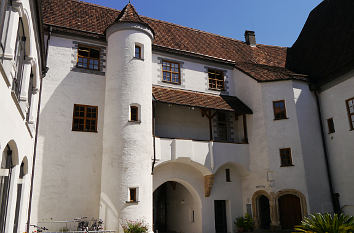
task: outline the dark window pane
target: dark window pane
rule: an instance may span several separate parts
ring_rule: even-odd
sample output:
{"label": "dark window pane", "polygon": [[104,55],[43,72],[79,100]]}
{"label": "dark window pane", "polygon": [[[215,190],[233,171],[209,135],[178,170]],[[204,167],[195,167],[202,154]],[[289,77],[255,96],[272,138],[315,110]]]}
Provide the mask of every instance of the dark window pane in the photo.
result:
{"label": "dark window pane", "polygon": [[98,59],[99,57],[99,50],[93,49],[91,49],[90,52],[90,56],[91,58],[95,58]]}

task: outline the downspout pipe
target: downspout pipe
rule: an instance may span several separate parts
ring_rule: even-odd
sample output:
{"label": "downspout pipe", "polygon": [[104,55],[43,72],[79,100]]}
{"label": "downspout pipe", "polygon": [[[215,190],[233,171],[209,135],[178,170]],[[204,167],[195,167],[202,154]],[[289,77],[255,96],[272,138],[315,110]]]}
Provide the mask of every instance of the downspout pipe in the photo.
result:
{"label": "downspout pipe", "polygon": [[152,105],[153,110],[152,123],[153,140],[153,156],[152,169],[151,174],[154,175],[154,169],[156,161],[156,144],[155,139],[156,141],[155,134],[155,126],[156,122],[155,117],[155,113],[156,103],[154,99]]}
{"label": "downspout pipe", "polygon": [[29,233],[30,227],[31,214],[32,206],[33,188],[35,171],[35,167],[37,151],[38,136],[39,126],[39,119],[42,95],[43,79],[46,75],[49,69],[50,68],[46,67],[48,56],[49,43],[51,35],[52,30],[50,26],[46,43],[45,54],[45,62],[43,65],[45,68],[42,69],[42,72],[40,80],[40,84],[39,95],[37,111],[36,128],[33,157],[32,166],[31,180],[30,189],[29,205],[28,209],[27,224],[26,232]]}
{"label": "downspout pipe", "polygon": [[339,213],[341,212],[339,198],[339,193],[335,193],[334,191],[332,179],[332,175],[329,160],[328,154],[327,145],[325,138],[325,134],[323,124],[322,113],[319,99],[318,90],[314,90],[314,92],[316,100],[318,115],[320,120],[321,136],[324,153],[325,163],[326,165],[327,175],[330,191],[333,209],[334,213]]}

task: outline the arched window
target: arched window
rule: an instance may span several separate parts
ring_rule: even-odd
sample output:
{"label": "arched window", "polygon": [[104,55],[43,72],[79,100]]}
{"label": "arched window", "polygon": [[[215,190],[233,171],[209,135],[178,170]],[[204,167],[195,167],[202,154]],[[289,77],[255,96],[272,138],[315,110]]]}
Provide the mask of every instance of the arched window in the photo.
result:
{"label": "arched window", "polygon": [[4,24],[5,20],[6,10],[7,8],[8,0],[1,0],[0,3],[0,23],[0,41],[1,53],[3,56],[5,48],[3,37],[3,35],[6,36],[6,33],[4,33],[5,29],[4,27],[5,23]]}
{"label": "arched window", "polygon": [[7,174],[1,174],[0,179],[0,232],[5,232],[6,218],[9,194],[11,179],[11,175],[13,166],[12,156],[12,152],[11,148],[7,145],[6,149],[4,150],[2,158],[1,167],[2,172]]}
{"label": "arched window", "polygon": [[28,122],[30,121],[31,109],[32,100],[33,90],[33,75],[32,71],[31,71],[29,83],[28,94],[28,110],[26,116],[26,121]]}
{"label": "arched window", "polygon": [[21,163],[19,177],[17,187],[17,192],[16,205],[14,222],[13,233],[17,233],[18,228],[20,211],[21,203],[21,199],[23,183],[23,178],[25,174],[25,163],[24,161]]}
{"label": "arched window", "polygon": [[13,90],[18,101],[20,97],[22,84],[24,63],[25,59],[25,46],[26,38],[25,36],[23,23],[21,18],[20,17],[19,22],[18,31],[17,36],[15,52],[15,59],[16,75],[13,81]]}

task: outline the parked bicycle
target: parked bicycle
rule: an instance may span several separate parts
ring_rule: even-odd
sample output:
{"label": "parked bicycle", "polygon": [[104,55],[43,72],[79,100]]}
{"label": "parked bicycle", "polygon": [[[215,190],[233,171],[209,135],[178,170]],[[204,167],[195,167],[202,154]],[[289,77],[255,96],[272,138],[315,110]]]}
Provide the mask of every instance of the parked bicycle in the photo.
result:
{"label": "parked bicycle", "polygon": [[74,221],[79,223],[78,224],[77,230],[80,231],[86,231],[86,233],[89,229],[89,221],[85,220],[88,218],[86,217],[83,217],[79,218],[75,218]]}
{"label": "parked bicycle", "polygon": [[45,227],[41,227],[36,225],[29,225],[35,228],[37,229],[31,233],[34,233],[41,232],[49,230]]}

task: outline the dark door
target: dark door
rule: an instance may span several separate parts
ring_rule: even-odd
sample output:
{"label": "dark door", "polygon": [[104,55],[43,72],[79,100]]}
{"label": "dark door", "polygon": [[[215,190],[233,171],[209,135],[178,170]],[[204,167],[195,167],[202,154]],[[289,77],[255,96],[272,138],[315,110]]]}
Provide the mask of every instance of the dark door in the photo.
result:
{"label": "dark door", "polygon": [[167,201],[166,197],[167,187],[167,183],[163,183],[153,194],[153,226],[154,232],[165,232],[167,229],[167,205],[166,201]]}
{"label": "dark door", "polygon": [[215,225],[216,233],[225,233],[227,232],[227,228],[226,211],[226,201],[224,200],[216,200],[214,201],[215,219]]}
{"label": "dark door", "polygon": [[259,209],[260,227],[263,229],[269,229],[270,227],[271,220],[270,217],[270,210],[269,199],[263,195],[259,198],[258,204],[259,202]]}
{"label": "dark door", "polygon": [[278,201],[279,203],[279,207],[280,223],[283,229],[290,229],[294,227],[296,225],[300,224],[302,219],[301,208],[300,199],[296,196],[294,195],[288,194],[280,197]]}

